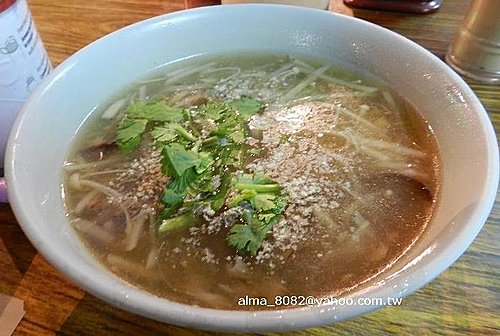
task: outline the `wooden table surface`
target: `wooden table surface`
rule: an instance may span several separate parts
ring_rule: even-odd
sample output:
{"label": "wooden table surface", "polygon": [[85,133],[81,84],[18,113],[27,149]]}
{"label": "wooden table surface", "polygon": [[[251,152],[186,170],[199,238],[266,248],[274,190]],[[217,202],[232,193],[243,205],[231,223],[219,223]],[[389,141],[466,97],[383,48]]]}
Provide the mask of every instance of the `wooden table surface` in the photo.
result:
{"label": "wooden table surface", "polygon": [[[428,285],[404,300],[401,306],[384,308],[368,315],[332,326],[298,331],[290,335],[463,335],[500,335],[500,205],[498,197],[493,211],[479,235],[463,256],[446,271]],[[8,205],[0,205],[0,292],[25,300],[26,315],[13,335],[222,335],[162,324],[115,308],[86,293],[67,280],[38,254],[21,231]],[[82,47],[105,34],[134,22],[157,15],[183,9],[185,0],[27,0],[39,30],[54,66],[58,64]],[[376,23],[405,35],[442,58],[468,6],[468,0],[445,0],[442,7],[437,13],[423,16],[369,11],[354,11],[353,15]],[[488,111],[498,133],[500,126],[500,87],[480,84],[468,81]],[[332,0],[332,8],[344,11],[340,0]]]}

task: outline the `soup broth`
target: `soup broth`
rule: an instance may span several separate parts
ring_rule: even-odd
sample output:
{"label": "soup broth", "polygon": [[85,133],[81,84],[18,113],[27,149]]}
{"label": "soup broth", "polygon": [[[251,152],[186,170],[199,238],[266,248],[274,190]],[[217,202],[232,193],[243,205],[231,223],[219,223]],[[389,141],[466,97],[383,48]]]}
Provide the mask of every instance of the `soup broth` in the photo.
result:
{"label": "soup broth", "polygon": [[[125,90],[97,109],[81,129],[66,163],[63,187],[67,210],[72,225],[90,251],[114,274],[128,283],[159,296],[182,303],[220,309],[272,309],[276,296],[285,295],[323,297],[329,295],[341,296],[383,272],[414,244],[432,216],[439,190],[437,145],[431,129],[413,107],[380,83],[348,73],[328,63],[285,55],[251,55],[204,56],[165,66]],[[250,303],[243,298],[266,298]]]}

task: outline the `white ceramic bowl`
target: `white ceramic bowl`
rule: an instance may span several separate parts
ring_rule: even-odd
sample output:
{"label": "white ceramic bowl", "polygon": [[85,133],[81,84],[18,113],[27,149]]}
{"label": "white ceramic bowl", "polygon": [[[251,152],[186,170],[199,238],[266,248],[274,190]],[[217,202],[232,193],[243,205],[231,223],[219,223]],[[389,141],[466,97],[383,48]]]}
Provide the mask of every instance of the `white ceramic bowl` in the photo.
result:
{"label": "white ceramic bowl", "polygon": [[106,271],[83,247],[69,226],[64,211],[60,188],[63,163],[76,131],[93,108],[121,88],[157,66],[194,55],[241,51],[278,51],[311,55],[318,58],[348,63],[386,82],[417,107],[430,123],[438,139],[443,164],[442,196],[436,213],[428,229],[415,246],[392,268],[352,294],[350,298],[380,298],[405,296],[421,287],[446,269],[464,252],[480,230],[486,220],[496,195],[499,163],[497,142],[490,121],[479,101],[464,81],[435,56],[409,40],[383,28],[360,20],[323,11],[288,6],[243,5],[214,7],[185,11],[158,17],[124,28],[93,43],[71,57],[57,68],[29,99],[16,122],[9,141],[5,167],[11,203],[23,230],[37,249],[56,267],[84,289],[116,306],[157,320],[184,326],[223,331],[281,331],[327,324],[354,317],[375,309],[376,305],[306,307],[281,311],[238,312],[207,309],[180,304],[156,297],[127,285]]}

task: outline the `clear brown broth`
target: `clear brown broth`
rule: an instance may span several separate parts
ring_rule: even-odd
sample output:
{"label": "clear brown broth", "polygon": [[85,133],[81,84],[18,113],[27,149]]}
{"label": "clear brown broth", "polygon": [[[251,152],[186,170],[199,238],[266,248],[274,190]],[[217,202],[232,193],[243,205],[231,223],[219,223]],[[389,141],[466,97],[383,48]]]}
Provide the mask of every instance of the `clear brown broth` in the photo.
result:
{"label": "clear brown broth", "polygon": [[[108,269],[126,282],[159,296],[178,302],[212,308],[246,310],[272,309],[276,307],[238,305],[238,300],[245,297],[266,298],[271,305],[276,295],[311,296],[342,295],[374,277],[395,262],[420,236],[431,218],[439,192],[439,170],[437,144],[426,122],[411,105],[393,94],[398,111],[391,111],[392,101],[380,93],[390,91],[377,83],[377,92],[354,99],[350,96],[297,102],[291,105],[311,110],[300,128],[289,132],[279,123],[268,128],[269,137],[279,136],[295,153],[273,168],[281,145],[260,144],[262,155],[250,157],[249,162],[274,178],[288,180],[302,176],[318,177],[304,172],[309,166],[293,166],[311,157],[321,157],[321,153],[336,153],[348,161],[330,160],[331,171],[322,173],[320,178],[327,179],[330,190],[322,189],[320,194],[329,196],[326,207],[319,203],[294,204],[293,210],[285,212],[285,220],[292,221],[298,216],[308,222],[299,229],[303,237],[292,248],[274,249],[268,260],[263,254],[261,262],[250,256],[240,256],[224,242],[228,228],[212,234],[186,230],[161,235],[156,232],[154,223],[145,227],[136,249],[127,252],[123,250],[124,227],[115,224],[123,220],[119,207],[104,194],[95,195],[92,206],[76,214],[75,207],[90,190],[73,190],[69,184],[70,172],[65,177],[64,188],[67,210],[72,221],[82,218],[94,221],[114,239],[109,243],[92,234],[76,230],[85,246]],[[107,141],[116,126],[116,119],[105,125],[95,116],[82,129],[67,162],[78,162],[112,158],[111,166],[99,166],[98,171],[127,167],[134,158],[143,158],[144,152],[129,155],[101,150],[91,154],[87,149],[98,142]],[[425,153],[423,157],[405,157],[405,164],[415,169],[410,171],[380,166],[377,160],[338,134],[347,130],[371,139],[380,139]],[[286,64],[286,56],[232,56],[216,61],[216,66],[225,68],[260,69],[269,74]],[[358,92],[317,78],[314,88],[306,87],[300,94],[307,96],[317,91],[335,96]],[[359,111],[362,104],[371,108],[362,116],[371,126],[361,131],[356,129],[361,122],[346,114],[334,113],[318,105],[325,104],[329,106],[338,105],[350,111]],[[150,78],[184,67],[193,67],[212,62],[210,58],[201,58],[170,66],[154,73]],[[275,101],[266,101],[269,105],[262,119],[268,119],[287,108]],[[327,75],[349,81],[355,79],[356,75],[333,68],[327,71]],[[147,88],[153,97],[182,95],[182,90],[171,93],[159,93],[161,85],[153,83]],[[94,175],[94,181],[107,185],[119,174]],[[283,90],[282,96],[305,78],[300,76],[275,90]],[[195,85],[203,80],[203,76],[193,75],[184,79],[182,85]],[[316,154],[302,157],[303,148],[298,148],[306,141]],[[323,131],[324,125],[335,123],[337,129],[331,134]],[[209,89],[195,89],[193,95],[206,94]],[[311,66],[320,67],[323,63],[306,60]],[[154,259],[153,266],[145,269],[148,259]],[[362,85],[373,85],[373,81],[364,79]],[[221,99],[221,88],[214,99]],[[259,91],[245,88],[258,96]],[[271,245],[274,239],[272,234],[268,239]],[[126,95],[134,89],[128,89],[122,96]],[[305,216],[302,208],[309,208]]]}

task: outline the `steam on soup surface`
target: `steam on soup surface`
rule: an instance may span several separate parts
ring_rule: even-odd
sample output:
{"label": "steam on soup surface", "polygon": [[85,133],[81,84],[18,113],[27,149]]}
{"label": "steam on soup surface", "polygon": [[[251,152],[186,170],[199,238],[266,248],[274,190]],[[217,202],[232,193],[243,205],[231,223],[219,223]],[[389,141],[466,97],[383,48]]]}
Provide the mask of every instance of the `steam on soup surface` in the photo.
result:
{"label": "steam on soup surface", "polygon": [[87,247],[109,270],[127,282],[155,294],[178,302],[220,309],[266,309],[261,306],[240,306],[242,297],[266,297],[271,304],[276,295],[342,295],[377,275],[399,258],[417,239],[432,216],[438,192],[438,160],[436,143],[430,128],[413,108],[384,87],[342,72],[330,64],[281,55],[231,55],[222,57],[202,57],[166,66],[119,94],[108,104],[97,110],[82,129],[65,166],[64,194],[68,213],[72,224]]}

